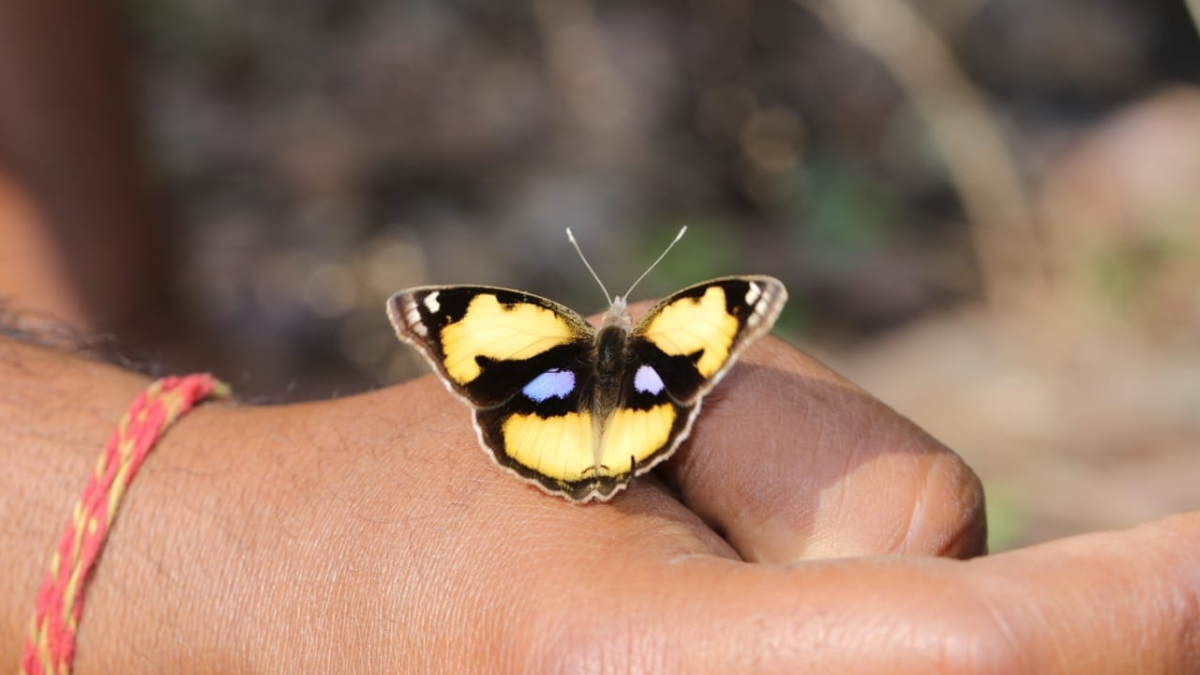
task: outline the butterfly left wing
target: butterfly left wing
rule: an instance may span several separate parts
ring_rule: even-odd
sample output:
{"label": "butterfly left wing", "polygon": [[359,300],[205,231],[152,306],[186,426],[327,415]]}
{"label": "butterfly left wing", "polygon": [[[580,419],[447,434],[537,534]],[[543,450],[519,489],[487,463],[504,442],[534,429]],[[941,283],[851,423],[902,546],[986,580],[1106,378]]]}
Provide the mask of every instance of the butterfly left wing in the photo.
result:
{"label": "butterfly left wing", "polygon": [[594,465],[586,464],[583,457],[577,458],[577,473],[574,480],[557,488],[576,501],[607,500],[624,488],[633,477],[645,473],[669,457],[689,433],[704,395],[721,379],[747,344],[770,330],[788,296],[782,283],[768,276],[748,276],[717,279],[692,286],[670,296],[649,311],[629,334],[624,369],[615,403],[611,410],[593,406],[590,413],[603,415],[607,419]]}
{"label": "butterfly left wing", "polygon": [[561,365],[575,362],[592,347],[593,330],[578,314],[563,306],[541,297],[513,290],[486,286],[426,286],[401,291],[390,298],[387,304],[388,314],[399,338],[416,346],[436,370],[448,389],[477,409],[495,408],[508,402],[537,377]]}

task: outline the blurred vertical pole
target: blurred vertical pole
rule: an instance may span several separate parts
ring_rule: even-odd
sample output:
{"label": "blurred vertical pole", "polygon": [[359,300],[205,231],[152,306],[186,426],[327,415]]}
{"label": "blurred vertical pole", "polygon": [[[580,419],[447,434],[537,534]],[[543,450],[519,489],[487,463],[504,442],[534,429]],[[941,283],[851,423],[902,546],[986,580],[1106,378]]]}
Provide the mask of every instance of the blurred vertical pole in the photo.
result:
{"label": "blurred vertical pole", "polygon": [[87,328],[112,332],[125,342],[145,346],[160,344],[162,333],[171,329],[168,274],[171,267],[165,232],[152,213],[143,168],[138,160],[133,108],[116,3],[90,0],[3,0],[0,4],[0,176],[18,188],[41,215]]}
{"label": "blurred vertical pole", "polygon": [[1197,28],[1198,32],[1200,32],[1200,0],[1185,0],[1185,4],[1191,16],[1193,23]]}
{"label": "blurred vertical pole", "polygon": [[877,59],[897,81],[926,125],[932,143],[941,157],[968,218],[980,271],[984,297],[993,309],[1030,309],[1030,303],[1044,292],[1048,271],[1045,246],[1020,177],[998,125],[983,99],[956,62],[951,51],[934,29],[904,0],[795,0]]}

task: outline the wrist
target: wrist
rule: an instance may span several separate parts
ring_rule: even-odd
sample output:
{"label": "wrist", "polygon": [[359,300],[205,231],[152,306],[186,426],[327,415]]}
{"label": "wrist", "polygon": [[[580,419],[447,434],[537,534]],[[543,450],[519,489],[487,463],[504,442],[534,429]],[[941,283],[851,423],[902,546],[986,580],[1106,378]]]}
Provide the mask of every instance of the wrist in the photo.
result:
{"label": "wrist", "polygon": [[[125,480],[98,480],[97,464],[124,414],[150,383],[147,378],[63,352],[0,338],[0,380],[6,384],[0,396],[0,459],[7,467],[0,475],[0,566],[7,571],[0,580],[0,619],[6,639],[0,655],[16,663],[19,654],[3,650],[17,649],[26,641],[35,604],[55,614],[77,602],[89,610],[81,614],[75,640],[57,641],[59,645],[77,644],[78,663],[106,662],[113,665],[99,670],[130,672],[128,667],[110,656],[135,654],[144,660],[164,634],[162,622],[151,626],[145,619],[159,599],[143,585],[148,579],[127,567],[130,549],[135,557],[155,556],[154,549],[171,550],[174,533],[161,531],[178,520],[173,502],[181,501],[178,493],[168,501],[143,494],[142,486],[155,480],[139,475],[120,499]],[[87,593],[73,601],[75,582],[51,592],[67,602],[35,603],[48,566],[87,484],[90,503],[100,508],[80,522],[106,522],[102,504],[107,500],[114,514],[100,561],[91,567],[91,555],[75,548],[60,564],[64,574],[84,574],[90,566],[94,574],[83,577]],[[105,461],[121,476],[133,476],[142,453],[127,448]],[[151,465],[170,440],[186,436],[191,414],[168,428],[146,458]],[[161,422],[151,421],[143,432],[135,423],[124,432],[152,440]],[[159,573],[170,573],[170,560],[158,555]],[[131,625],[128,618],[138,618],[143,626]],[[104,597],[119,588],[118,598]],[[52,622],[38,630],[54,630]],[[191,615],[182,604],[180,615]]]}
{"label": "wrist", "polygon": [[179,657],[187,653],[193,672],[202,672],[216,664],[231,665],[207,638],[218,621],[233,622],[218,612],[221,595],[233,592],[235,577],[228,565],[232,548],[222,535],[237,534],[239,500],[218,486],[236,484],[241,470],[230,458],[240,449],[214,439],[233,424],[226,418],[235,411],[223,403],[208,403],[193,410],[165,431],[126,492],[118,514],[109,531],[102,556],[88,582],[85,608],[79,625],[76,665],[80,672],[159,672],[180,670]]}
{"label": "wrist", "polygon": [[0,563],[0,631],[7,638],[0,642],[0,662],[17,664],[39,587],[72,508],[118,419],[139,391],[149,383],[147,378],[104,364],[0,336],[0,458]]}
{"label": "wrist", "polygon": [[345,516],[346,501],[330,485],[330,477],[346,466],[345,457],[331,457],[333,449],[357,456],[359,447],[338,423],[341,401],[254,408],[215,403],[196,409],[165,435],[126,495],[126,503],[89,588],[88,603],[80,629],[79,671],[145,673],[180,671],[180,656],[187,655],[186,672],[292,672],[310,667],[321,654],[328,656],[338,630],[361,630],[361,626],[333,621],[337,607],[362,607],[350,598],[361,585],[343,581],[345,570],[359,540],[344,530],[356,521]]}

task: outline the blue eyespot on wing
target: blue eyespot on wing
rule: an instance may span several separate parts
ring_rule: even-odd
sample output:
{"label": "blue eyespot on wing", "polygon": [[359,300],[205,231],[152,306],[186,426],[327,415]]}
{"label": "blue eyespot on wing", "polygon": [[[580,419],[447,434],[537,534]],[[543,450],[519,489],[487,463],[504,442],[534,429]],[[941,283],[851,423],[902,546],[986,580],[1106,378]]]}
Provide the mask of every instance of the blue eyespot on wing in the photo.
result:
{"label": "blue eyespot on wing", "polygon": [[524,396],[536,403],[541,403],[551,398],[565,399],[575,390],[576,382],[575,373],[570,370],[554,368],[542,373],[529,382],[521,391]]}
{"label": "blue eyespot on wing", "polygon": [[664,390],[665,386],[659,374],[653,367],[648,364],[643,363],[636,369],[634,377],[634,391],[638,393],[656,395],[660,394]]}

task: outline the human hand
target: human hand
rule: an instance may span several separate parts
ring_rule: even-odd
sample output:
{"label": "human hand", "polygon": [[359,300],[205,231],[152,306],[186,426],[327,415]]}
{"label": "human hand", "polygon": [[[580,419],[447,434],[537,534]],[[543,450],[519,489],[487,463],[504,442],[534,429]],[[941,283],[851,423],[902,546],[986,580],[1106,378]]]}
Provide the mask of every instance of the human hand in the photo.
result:
{"label": "human hand", "polygon": [[1195,672],[1200,515],[1181,516],[1126,532],[1097,534],[992,557],[958,561],[983,552],[984,528],[980,484],[957,457],[879,402],[778,340],[758,342],[707,400],[691,439],[656,477],[645,477],[610,503],[578,506],[544,494],[497,469],[478,447],[465,409],[431,377],[347,399],[269,408],[207,406],[191,414],[149,459],[135,484],[94,579],[80,633],[79,671],[294,672],[789,672]]}

